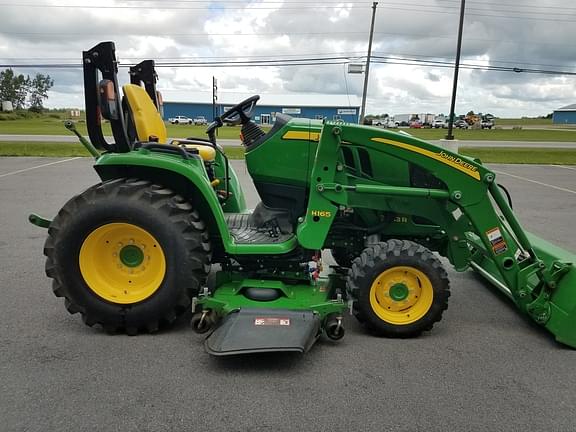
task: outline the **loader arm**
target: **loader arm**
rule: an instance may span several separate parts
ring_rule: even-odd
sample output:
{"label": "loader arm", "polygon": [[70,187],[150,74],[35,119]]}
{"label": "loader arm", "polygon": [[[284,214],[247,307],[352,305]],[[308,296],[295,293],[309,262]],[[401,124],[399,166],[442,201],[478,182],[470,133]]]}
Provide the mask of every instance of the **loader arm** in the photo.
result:
{"label": "loader arm", "polygon": [[[437,225],[446,238],[446,250],[442,251],[459,272],[472,267],[507,294],[523,312],[552,332],[560,342],[576,347],[576,332],[572,330],[576,312],[576,271],[573,266],[576,257],[525,232],[498,187],[495,174],[477,161],[407,135],[354,125],[327,122],[323,128],[310,181],[310,191],[308,211],[298,229],[298,240],[305,248],[316,249],[322,248],[339,208],[363,208],[397,212],[403,214],[424,216]],[[341,147],[349,145],[362,146],[373,156],[376,152],[384,153],[393,160],[407,161],[425,170],[441,181],[447,187],[438,189],[382,184],[349,175],[342,161]]]}

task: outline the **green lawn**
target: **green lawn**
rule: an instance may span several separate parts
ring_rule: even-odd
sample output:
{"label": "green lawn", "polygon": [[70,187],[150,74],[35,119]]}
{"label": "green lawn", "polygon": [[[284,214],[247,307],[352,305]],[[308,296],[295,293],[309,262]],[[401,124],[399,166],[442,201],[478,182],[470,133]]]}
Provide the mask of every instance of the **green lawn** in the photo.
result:
{"label": "green lawn", "polygon": [[[0,134],[37,135],[67,135],[71,133],[65,128],[62,120],[51,118],[33,118],[31,119],[5,120],[0,122]],[[168,136],[174,138],[180,138],[193,137],[206,138],[206,126],[182,125],[174,125],[166,123]],[[238,139],[241,127],[235,126],[224,126],[218,130],[218,137],[226,139]],[[86,124],[82,121],[76,123],[78,131],[83,135],[87,135]],[[111,136],[112,134],[109,124],[105,124],[103,128],[104,135]]]}
{"label": "green lawn", "polygon": [[552,126],[552,119],[540,118],[499,118],[495,120],[495,124],[504,126],[509,125],[517,125],[521,126],[525,125],[536,126],[540,125],[543,126]]}
{"label": "green lawn", "polygon": [[[43,142],[0,142],[0,157],[13,156],[29,156],[52,157],[61,157],[90,156],[86,149],[79,143],[65,143]],[[230,159],[244,159],[244,149],[240,147],[225,148],[225,152]]]}
{"label": "green lawn", "polygon": [[[576,149],[550,149],[503,147],[480,147],[478,148],[462,148],[460,153],[467,156],[476,157],[487,163],[550,164],[576,165]],[[0,142],[0,156],[33,156],[56,157],[90,156],[81,144],[73,143],[31,142]],[[241,147],[229,147],[224,150],[230,159],[243,159],[245,150]]]}
{"label": "green lawn", "polygon": [[485,163],[501,163],[524,164],[543,164],[566,165],[576,165],[576,149],[554,149],[532,148],[502,147],[479,147],[475,148],[464,148],[460,149],[460,153],[464,155],[478,158]]}

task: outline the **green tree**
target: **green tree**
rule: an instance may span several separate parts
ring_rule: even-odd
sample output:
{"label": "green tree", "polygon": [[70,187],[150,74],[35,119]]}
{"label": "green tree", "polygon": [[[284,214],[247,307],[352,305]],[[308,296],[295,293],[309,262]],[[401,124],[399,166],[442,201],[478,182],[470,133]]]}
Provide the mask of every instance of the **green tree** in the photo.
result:
{"label": "green tree", "polygon": [[30,97],[29,95],[30,110],[35,111],[42,111],[43,107],[43,101],[48,98],[48,92],[54,84],[53,79],[49,75],[37,74],[32,80],[30,86]]}
{"label": "green tree", "polygon": [[30,80],[29,76],[20,75],[16,75],[12,69],[7,69],[4,71],[0,72],[0,100],[5,101],[10,101],[15,108],[20,109],[24,108],[31,81]]}

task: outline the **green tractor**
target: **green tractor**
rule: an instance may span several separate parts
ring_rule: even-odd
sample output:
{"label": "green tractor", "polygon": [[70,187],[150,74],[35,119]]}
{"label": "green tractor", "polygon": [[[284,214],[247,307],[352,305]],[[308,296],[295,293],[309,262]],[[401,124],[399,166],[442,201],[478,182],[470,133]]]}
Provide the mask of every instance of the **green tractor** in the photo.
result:
{"label": "green tractor", "polygon": [[[106,41],[83,53],[88,142],[69,125],[96,160],[94,167],[102,181],[69,200],[51,222],[32,214],[31,222],[48,228],[46,274],[53,279],[53,292],[64,299],[69,313],[80,313],[86,325],[100,324],[107,332],[153,332],[170,325],[192,310],[191,323],[197,333],[208,333],[204,347],[213,355],[279,351],[306,352],[321,335],[337,341],[344,336],[342,317],[349,310],[368,331],[380,337],[413,337],[432,328],[446,310],[450,293],[448,276],[437,255],[445,256],[458,272],[472,268],[509,296],[519,309],[551,332],[559,342],[576,348],[576,285],[575,256],[523,231],[498,185],[495,174],[478,162],[405,134],[352,124],[296,118],[278,114],[272,128],[266,133],[250,119],[259,97],[255,95],[224,112],[207,127],[208,139],[190,138],[169,141],[161,114],[153,61],[145,61],[130,69],[130,83],[119,89],[114,44]],[[240,124],[247,168],[261,201],[253,210],[247,209],[237,176],[216,139],[216,129],[226,124]],[[110,122],[115,142],[107,142],[102,132],[102,118]],[[323,269],[322,251],[330,250],[338,265]]]}

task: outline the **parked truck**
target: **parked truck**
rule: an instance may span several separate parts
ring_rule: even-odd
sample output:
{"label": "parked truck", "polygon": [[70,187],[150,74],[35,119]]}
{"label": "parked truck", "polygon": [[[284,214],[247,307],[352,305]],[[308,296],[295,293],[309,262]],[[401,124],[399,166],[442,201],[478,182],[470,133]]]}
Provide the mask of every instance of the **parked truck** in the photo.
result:
{"label": "parked truck", "polygon": [[424,127],[431,127],[434,121],[435,115],[430,113],[412,113],[410,114],[398,114],[394,116],[394,122],[396,126],[408,126],[413,122],[417,121]]}

